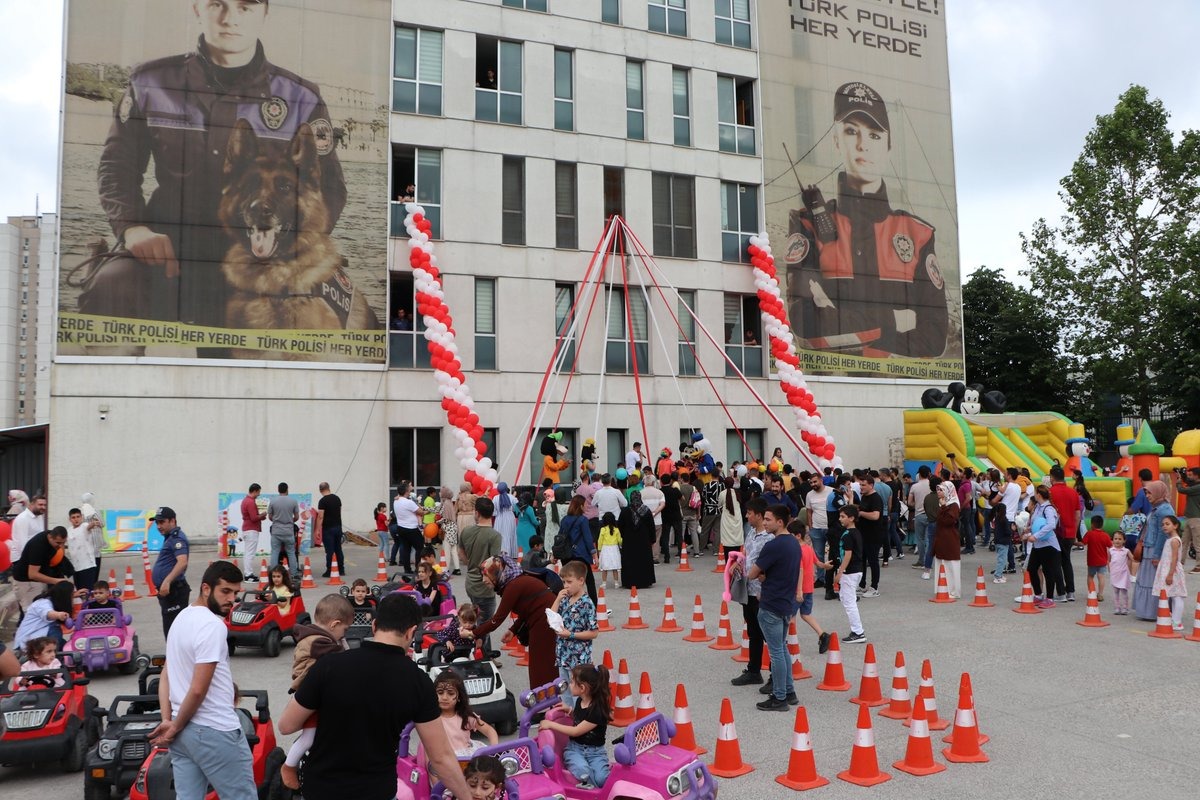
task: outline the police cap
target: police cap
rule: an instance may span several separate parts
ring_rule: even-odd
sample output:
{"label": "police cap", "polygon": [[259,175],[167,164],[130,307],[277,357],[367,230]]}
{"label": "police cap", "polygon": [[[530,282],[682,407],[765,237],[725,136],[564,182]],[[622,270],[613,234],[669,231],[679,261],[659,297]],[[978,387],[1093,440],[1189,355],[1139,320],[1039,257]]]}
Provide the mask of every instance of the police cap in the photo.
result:
{"label": "police cap", "polygon": [[157,522],[167,520],[172,520],[176,519],[176,512],[170,507],[162,506],[164,507],[158,507],[150,520]]}
{"label": "police cap", "polygon": [[855,114],[865,117],[877,128],[890,132],[890,125],[887,111],[884,101],[874,89],[862,82],[849,82],[838,88],[835,94],[834,120],[839,122]]}

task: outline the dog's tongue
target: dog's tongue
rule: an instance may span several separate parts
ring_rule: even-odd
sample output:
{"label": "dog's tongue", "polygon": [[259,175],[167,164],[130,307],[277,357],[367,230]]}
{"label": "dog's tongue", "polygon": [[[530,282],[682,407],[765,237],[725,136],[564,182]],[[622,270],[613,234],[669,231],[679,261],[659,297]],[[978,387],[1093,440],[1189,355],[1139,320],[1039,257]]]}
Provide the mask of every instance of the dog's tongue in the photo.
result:
{"label": "dog's tongue", "polygon": [[250,233],[250,244],[253,255],[259,259],[266,259],[271,257],[277,248],[276,230],[274,227],[265,229],[252,229]]}

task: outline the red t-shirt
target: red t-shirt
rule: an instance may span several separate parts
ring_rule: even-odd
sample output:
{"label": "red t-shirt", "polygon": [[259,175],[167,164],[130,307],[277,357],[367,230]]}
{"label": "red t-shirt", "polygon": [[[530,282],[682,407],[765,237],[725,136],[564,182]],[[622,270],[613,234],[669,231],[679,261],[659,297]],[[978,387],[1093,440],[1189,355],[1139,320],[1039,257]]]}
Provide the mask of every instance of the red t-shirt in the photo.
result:
{"label": "red t-shirt", "polygon": [[1057,533],[1061,538],[1074,539],[1078,533],[1079,520],[1078,516],[1081,508],[1080,496],[1074,488],[1064,483],[1055,483],[1050,486],[1050,498],[1052,503],[1059,515],[1061,522],[1061,526]]}
{"label": "red t-shirt", "polygon": [[798,599],[802,599],[804,594],[812,594],[814,590],[815,576],[815,565],[817,561],[815,552],[810,544],[801,544],[801,565],[798,585],[800,590]]}
{"label": "red t-shirt", "polygon": [[1108,550],[1112,545],[1111,537],[1102,529],[1091,529],[1083,537],[1087,554],[1086,558],[1088,567],[1094,567],[1107,566],[1109,562]]}

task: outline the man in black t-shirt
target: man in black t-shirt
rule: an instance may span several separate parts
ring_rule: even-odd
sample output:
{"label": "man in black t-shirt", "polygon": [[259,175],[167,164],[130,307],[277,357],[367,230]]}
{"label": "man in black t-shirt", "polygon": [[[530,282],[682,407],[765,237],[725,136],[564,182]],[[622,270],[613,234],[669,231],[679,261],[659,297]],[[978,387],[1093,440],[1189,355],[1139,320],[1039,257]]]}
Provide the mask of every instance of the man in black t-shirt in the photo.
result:
{"label": "man in black t-shirt", "polygon": [[865,575],[862,588],[858,590],[862,597],[879,597],[878,587],[880,572],[879,559],[880,549],[885,546],[886,514],[882,497],[876,490],[874,477],[867,474],[862,476],[859,482],[860,497],[859,504],[858,527],[862,535],[866,564],[870,569],[870,589],[866,588]]}
{"label": "man in black t-shirt", "polygon": [[35,597],[49,586],[64,580],[69,580],[75,571],[65,548],[68,534],[64,526],[56,526],[52,529],[36,534],[25,544],[20,557],[21,566],[14,569],[16,580],[27,582],[26,593]]}
{"label": "man in black t-shirt", "polygon": [[342,525],[342,502],[338,496],[332,493],[327,482],[320,482],[319,487],[321,498],[318,503],[316,527],[321,533],[326,559],[326,569],[321,577],[330,577],[333,557],[336,556],[340,574],[344,576],[346,572],[346,564],[342,549],[343,534]]}
{"label": "man in black t-shirt", "polygon": [[438,702],[429,677],[410,659],[406,651],[423,616],[417,603],[407,595],[391,594],[380,600],[373,623],[373,638],[365,640],[360,648],[330,655],[316,660],[277,723],[281,734],[297,733],[312,714],[319,714],[315,738],[304,764],[301,787],[306,800],[392,800],[397,792],[396,760],[399,740],[405,726],[412,721],[434,770],[457,798],[472,796],[439,717]]}

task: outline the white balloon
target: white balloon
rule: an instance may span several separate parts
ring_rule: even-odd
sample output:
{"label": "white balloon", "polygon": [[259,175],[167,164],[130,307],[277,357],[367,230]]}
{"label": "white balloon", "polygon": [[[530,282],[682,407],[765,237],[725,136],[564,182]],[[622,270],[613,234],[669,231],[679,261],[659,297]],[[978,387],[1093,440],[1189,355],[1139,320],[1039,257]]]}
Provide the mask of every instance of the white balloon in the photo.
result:
{"label": "white balloon", "polygon": [[492,460],[488,457],[484,457],[479,460],[480,465],[483,469],[485,471],[491,468],[492,464]]}
{"label": "white balloon", "polygon": [[497,482],[499,477],[498,472],[496,469],[493,468],[488,470],[485,476],[486,480],[494,484]]}
{"label": "white balloon", "polygon": [[466,454],[466,450],[460,447],[454,450],[455,458],[460,460],[464,458]]}

